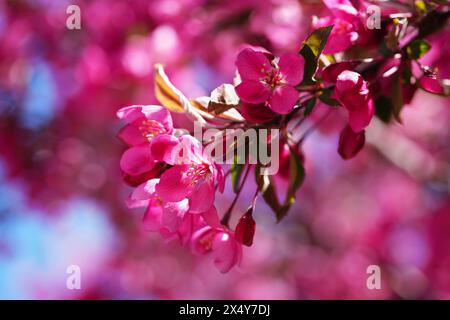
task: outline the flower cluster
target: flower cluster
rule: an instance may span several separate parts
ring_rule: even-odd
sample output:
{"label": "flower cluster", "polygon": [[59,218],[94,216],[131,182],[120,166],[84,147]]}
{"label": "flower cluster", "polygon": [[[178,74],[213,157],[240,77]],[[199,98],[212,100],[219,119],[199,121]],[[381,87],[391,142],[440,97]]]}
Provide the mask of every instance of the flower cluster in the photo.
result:
{"label": "flower cluster", "polygon": [[127,123],[118,136],[131,147],[123,154],[120,164],[127,180],[137,186],[128,199],[128,207],[146,207],[143,223],[148,230],[159,232],[165,239],[179,238],[182,244],[191,246],[194,251],[201,254],[212,253],[216,265],[221,272],[226,272],[235,265],[239,264],[241,255],[241,245],[235,239],[233,232],[221,225],[214,203],[216,186],[223,193],[224,179],[222,168],[203,152],[203,146],[190,135],[182,135],[177,137],[169,111],[163,107],[154,105],[132,106],[120,109],[116,115]]}
{"label": "flower cluster", "polygon": [[[423,31],[436,27],[430,21],[435,17],[448,17],[448,7],[435,6],[426,13],[428,18],[411,19],[410,24],[422,31],[408,33],[403,21],[412,15],[386,11],[379,14],[385,26],[382,38],[362,23],[367,16],[363,5],[357,8],[348,0],[326,0],[325,4],[331,14],[312,22],[313,30],[301,45],[299,53],[286,53],[278,57],[264,48],[248,46],[240,51],[235,61],[236,73],[233,84],[224,84],[214,90],[209,97],[188,98],[170,82],[161,65],[157,65],[155,74],[156,96],[163,106],[133,106],[120,109],[117,115],[127,123],[118,135],[130,148],[122,155],[121,166],[125,181],[136,187],[128,201],[130,207],[145,206],[144,224],[150,230],[159,232],[166,238],[179,238],[182,244],[190,246],[195,253],[211,253],[220,271],[226,272],[241,261],[242,245],[252,246],[256,226],[253,216],[257,197],[261,195],[280,221],[287,214],[305,177],[303,142],[329,114],[340,114],[346,119],[341,127],[337,152],[345,160],[355,157],[363,148],[366,141],[366,132],[373,121],[379,122],[401,121],[401,110],[419,88],[432,93],[444,95],[448,93],[448,81],[439,77],[420,61],[430,48]],[[219,131],[214,144],[225,145],[226,153],[239,153],[238,143],[226,144],[230,130],[261,130],[278,129],[277,134],[266,135],[257,142],[273,146],[275,138],[279,140],[277,153],[271,153],[273,160],[279,163],[279,170],[275,175],[266,173],[269,165],[246,149],[243,157],[236,157],[226,174],[213,155],[206,152],[208,142],[198,140],[192,136],[192,132],[174,129],[170,112],[180,113],[206,130],[212,128]],[[246,183],[250,170],[254,170],[256,189],[252,204],[239,220],[233,232],[229,225],[234,206]],[[215,191],[223,192],[226,178],[229,174],[236,196],[227,211],[215,206]],[[315,111],[319,105],[328,109],[324,118],[315,119]],[[276,180],[287,182],[287,188],[281,192],[276,188]],[[303,129],[305,123],[310,123],[309,128]],[[378,43],[374,50],[370,43]],[[284,201],[278,198],[284,193]],[[220,220],[218,210],[223,216]]]}

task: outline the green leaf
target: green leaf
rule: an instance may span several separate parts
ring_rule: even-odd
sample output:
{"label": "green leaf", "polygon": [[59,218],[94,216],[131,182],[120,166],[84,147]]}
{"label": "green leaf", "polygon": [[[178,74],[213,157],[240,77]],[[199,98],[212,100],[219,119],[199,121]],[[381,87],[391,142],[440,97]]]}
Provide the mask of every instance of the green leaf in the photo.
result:
{"label": "green leaf", "polygon": [[283,205],[280,210],[276,213],[278,222],[285,217],[291,206],[295,201],[295,196],[296,192],[300,187],[303,183],[305,176],[305,171],[301,161],[296,151],[291,148],[290,161],[290,176],[289,185],[286,197]]}
{"label": "green leaf", "polygon": [[304,116],[307,117],[312,111],[316,103],[316,98],[312,98],[308,100],[305,103]]}
{"label": "green leaf", "polygon": [[232,165],[230,169],[231,171],[231,178],[233,190],[236,194],[237,193],[240,185],[240,179],[242,175],[243,170],[245,166],[244,164],[238,164],[237,162],[238,157],[235,155],[233,164]]}
{"label": "green leaf", "polygon": [[272,176],[261,174],[261,166],[257,165],[255,169],[255,179],[259,190],[262,194],[263,198],[268,205],[275,213],[282,209],[276,193],[274,186],[274,182]]}
{"label": "green leaf", "polygon": [[336,100],[331,97],[332,94],[332,90],[330,89],[326,89],[322,90],[320,95],[319,96],[320,101],[330,106],[338,106],[340,105],[339,101]]}
{"label": "green leaf", "polygon": [[407,46],[407,53],[410,59],[415,59],[413,60],[419,59],[425,55],[431,48],[431,45],[425,40],[421,39],[417,39]]}
{"label": "green leaf", "polygon": [[376,108],[375,107],[377,117],[381,120],[386,123],[389,123],[392,117],[393,111],[393,105],[390,98],[385,96],[381,96],[375,100],[375,104]]}
{"label": "green leaf", "polygon": [[285,200],[281,205],[276,192],[275,182],[272,176],[265,175],[260,173],[260,166],[257,166],[255,173],[255,177],[258,187],[262,194],[264,200],[274,212],[278,222],[284,218],[288,212],[291,206],[295,201],[295,194],[304,181],[305,173],[301,160],[295,151],[296,150],[291,149],[290,160],[290,178]]}
{"label": "green leaf", "polygon": [[305,41],[304,41],[300,50],[300,53],[303,57],[305,59],[304,76],[302,84],[307,85],[315,83],[314,76],[316,72],[319,58],[324,48],[333,26],[328,26],[319,28],[312,32]]}
{"label": "green leaf", "polygon": [[392,108],[393,114],[396,120],[401,123],[400,113],[404,105],[402,87],[402,74],[400,70],[393,75],[391,91],[391,98]]}

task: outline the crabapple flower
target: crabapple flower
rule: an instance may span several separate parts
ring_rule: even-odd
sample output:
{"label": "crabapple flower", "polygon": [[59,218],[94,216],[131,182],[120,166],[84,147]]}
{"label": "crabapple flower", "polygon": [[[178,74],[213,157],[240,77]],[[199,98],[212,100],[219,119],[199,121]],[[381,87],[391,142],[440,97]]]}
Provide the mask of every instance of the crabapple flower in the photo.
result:
{"label": "crabapple flower", "polygon": [[171,134],[173,131],[173,125],[170,113],[166,108],[156,105],[134,105],[119,109],[117,113],[118,118],[123,120],[127,123],[119,132],[118,137],[128,145],[131,146],[136,146],[151,142],[153,138],[161,134]]}
{"label": "crabapple flower", "polygon": [[193,252],[199,254],[211,254],[215,265],[220,272],[225,273],[229,271],[233,267],[240,264],[242,256],[242,245],[235,239],[234,234],[223,226],[218,226],[214,227],[210,226],[205,227],[200,229],[193,234],[191,240]]}
{"label": "crabapple flower", "polygon": [[357,155],[357,154],[363,147],[365,143],[365,134],[364,130],[356,133],[347,125],[342,131],[340,135],[339,142],[338,152],[341,157],[345,160],[350,159]]}
{"label": "crabapple flower", "polygon": [[215,164],[211,158],[203,152],[203,148],[199,142],[191,136],[181,136],[179,147],[183,153],[180,162],[172,158],[170,162],[173,166],[162,174],[159,182],[156,186],[156,191],[159,197],[165,202],[178,202],[188,198],[189,204],[190,212],[195,213],[201,213],[207,211],[213,206],[215,195],[215,184],[218,184],[219,190],[223,190],[223,172],[221,167]]}
{"label": "crabapple flower", "polygon": [[324,27],[334,25],[323,52],[326,54],[333,54],[344,51],[356,43],[359,38],[358,30],[360,22],[359,19],[359,13],[349,0],[324,0],[324,2],[327,7],[333,14],[313,21],[313,27],[316,28]]}
{"label": "crabapple flower", "polygon": [[[143,106],[141,105],[136,105],[122,108],[117,112],[117,116],[122,119],[127,123],[121,130],[118,135],[120,139],[130,146],[123,154],[120,162],[120,166],[125,176],[125,180],[133,185],[138,185],[144,181],[158,176],[162,169],[158,160],[153,157],[151,153],[151,145],[153,142],[158,146],[164,145],[167,147],[176,145],[174,139],[168,138],[173,131],[172,119],[168,110],[160,106],[152,105]],[[166,142],[164,144],[160,143],[162,139]],[[158,150],[157,147],[152,149]]]}
{"label": "crabapple flower", "polygon": [[242,82],[236,88],[236,92],[241,100],[247,103],[256,105],[266,103],[269,108],[276,113],[281,114],[287,114],[293,109],[298,99],[299,94],[295,87],[301,82],[303,75],[304,60],[299,54],[286,54],[277,59],[269,60],[266,53],[247,48],[239,53],[236,61],[236,65]]}
{"label": "crabapple flower", "polygon": [[337,98],[348,111],[349,119],[349,125],[355,133],[362,131],[370,122],[374,114],[374,103],[369,91],[367,83],[359,73],[347,70],[345,70],[338,75],[336,82],[336,86],[335,93]]}

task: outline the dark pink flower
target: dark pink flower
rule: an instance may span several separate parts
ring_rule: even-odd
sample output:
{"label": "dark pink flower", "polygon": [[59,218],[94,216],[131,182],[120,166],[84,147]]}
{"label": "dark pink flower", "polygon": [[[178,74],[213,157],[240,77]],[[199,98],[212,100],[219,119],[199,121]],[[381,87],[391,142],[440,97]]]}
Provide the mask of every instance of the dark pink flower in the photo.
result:
{"label": "dark pink flower", "polygon": [[365,134],[364,130],[356,133],[352,130],[350,126],[346,126],[342,131],[340,136],[339,143],[338,152],[341,157],[346,160],[352,158],[357,155],[357,154],[363,147],[365,143]]}
{"label": "dark pink flower", "polygon": [[360,132],[369,124],[374,114],[374,103],[369,91],[367,83],[360,74],[349,70],[345,70],[338,75],[336,82],[336,86],[335,93],[337,98],[347,110],[349,115],[349,124],[354,132]]}
{"label": "dark pink flower", "polygon": [[236,92],[242,101],[252,104],[259,104],[266,103],[275,112],[281,114],[287,114],[293,109],[298,99],[299,93],[294,87],[301,82],[303,75],[304,60],[299,54],[286,54],[277,59],[270,61],[264,53],[247,48],[241,51],[237,57],[236,64],[238,71],[242,81],[236,88]]}
{"label": "dark pink flower", "polygon": [[195,232],[192,236],[192,248],[195,253],[202,254],[211,254],[215,265],[221,273],[226,273],[233,267],[240,264],[242,255],[242,245],[236,241],[232,232],[221,226],[214,227],[210,226],[207,226]]}

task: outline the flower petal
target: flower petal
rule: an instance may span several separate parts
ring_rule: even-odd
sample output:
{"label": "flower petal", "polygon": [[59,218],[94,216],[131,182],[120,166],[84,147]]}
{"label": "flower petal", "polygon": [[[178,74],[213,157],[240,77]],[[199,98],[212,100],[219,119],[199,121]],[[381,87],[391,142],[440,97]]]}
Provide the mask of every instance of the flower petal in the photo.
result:
{"label": "flower petal", "polygon": [[304,61],[303,57],[298,54],[289,53],[291,54],[286,54],[281,56],[278,64],[279,68],[285,82],[290,85],[294,86],[299,84],[303,78],[304,66]]}
{"label": "flower petal", "polygon": [[272,93],[272,95],[269,101],[269,105],[272,110],[273,111],[279,114],[286,114],[290,112],[294,107],[298,99],[299,95],[298,91],[294,87],[287,85],[281,86],[276,88]]}
{"label": "flower petal", "polygon": [[242,80],[257,80],[265,76],[267,71],[271,70],[273,68],[270,62],[264,53],[255,51],[249,48],[246,48],[239,53],[237,57],[236,64],[239,74]]}
{"label": "flower petal", "polygon": [[120,161],[120,166],[123,171],[128,174],[135,176],[151,170],[154,166],[155,162],[152,158],[150,153],[150,149],[148,145],[141,145],[132,147],[125,151]]}
{"label": "flower petal", "polygon": [[272,110],[263,104],[250,104],[245,102],[241,103],[241,107],[239,110],[240,114],[248,121],[253,123],[260,124],[266,123],[271,121],[276,115]]}
{"label": "flower petal", "polygon": [[205,212],[202,213],[202,216],[204,220],[209,226],[216,227],[220,226],[220,221],[217,212],[217,208],[216,210],[215,206],[211,206],[211,208]]}
{"label": "flower petal", "polygon": [[435,78],[424,75],[420,78],[419,83],[420,85],[425,91],[436,94],[441,94],[445,91],[439,81]]}
{"label": "flower petal", "polygon": [[359,132],[361,131],[368,126],[371,120],[374,115],[375,110],[373,101],[374,100],[370,99],[364,103],[364,106],[362,106],[356,110],[352,111],[349,111],[349,125],[352,129],[355,132]]}
{"label": "flower petal", "polygon": [[118,118],[124,120],[128,123],[131,123],[139,118],[143,116],[142,112],[142,105],[134,105],[130,106],[124,107],[120,109],[116,112]]}
{"label": "flower petal", "polygon": [[160,205],[159,201],[155,199],[151,199],[148,207],[144,215],[143,220],[143,224],[145,229],[149,231],[159,231],[162,226],[161,220],[162,218],[162,208]]}
{"label": "flower petal", "polygon": [[172,118],[170,114],[169,110],[161,106],[155,105],[144,105],[146,106],[142,106],[142,111],[141,111],[147,119],[153,120],[158,122],[163,125],[167,132],[171,133],[173,129],[173,125]]}
{"label": "flower petal", "polygon": [[268,87],[261,82],[256,80],[245,80],[239,84],[235,89],[240,99],[248,103],[257,104],[265,102],[270,96],[270,91]]}
{"label": "flower petal", "polygon": [[175,164],[175,154],[172,152],[176,146],[178,146],[180,142],[177,138],[171,135],[166,134],[162,134],[157,136],[152,139],[150,146],[151,154],[154,160],[163,161],[171,165]]}
{"label": "flower petal", "polygon": [[210,178],[205,181],[199,185],[197,189],[191,195],[189,204],[190,208],[190,212],[195,213],[202,213],[210,209],[213,205],[215,192],[213,183],[213,179]]}
{"label": "flower petal", "polygon": [[227,232],[218,232],[213,241],[213,251],[214,263],[215,265],[221,273],[225,273],[229,271],[232,267],[240,263],[240,259],[242,254],[242,248],[240,244],[234,239],[231,233]]}
{"label": "flower petal", "polygon": [[130,195],[126,202],[128,207],[131,208],[146,206],[148,204],[149,200],[149,199],[153,197],[155,193],[155,186],[159,181],[159,179],[151,179],[141,184],[136,188],[134,190]]}
{"label": "flower petal", "polygon": [[147,141],[142,134],[138,127],[132,124],[127,124],[119,131],[118,136],[123,142],[130,146],[136,146],[146,142]]}
{"label": "flower petal", "polygon": [[169,111],[165,108],[161,106],[155,105],[134,105],[125,107],[118,110],[117,113],[118,118],[125,120],[127,123],[131,123],[137,120],[142,117],[152,120],[154,120],[162,124],[166,130],[170,133],[172,131],[173,127],[172,119]]}
{"label": "flower petal", "polygon": [[189,167],[188,165],[176,165],[163,173],[160,178],[160,182],[156,186],[156,191],[158,195],[163,201],[168,202],[177,202],[182,200],[190,196],[195,189],[196,186],[193,182],[193,177],[188,175],[187,174]]}
{"label": "flower petal", "polygon": [[163,227],[167,228],[171,232],[176,232],[180,226],[183,220],[184,214],[189,210],[188,199],[183,200],[178,202],[167,202],[162,205],[163,211],[162,219],[161,220]]}
{"label": "flower petal", "polygon": [[338,151],[339,155],[345,160],[352,158],[362,149],[365,143],[365,134],[364,130],[360,132],[356,133],[347,125],[340,134]]}
{"label": "flower petal", "polygon": [[338,75],[336,82],[336,86],[335,93],[337,98],[347,110],[351,111],[355,111],[362,108],[367,105],[369,97],[369,91],[366,83],[363,78],[359,73],[347,70],[345,70]]}

